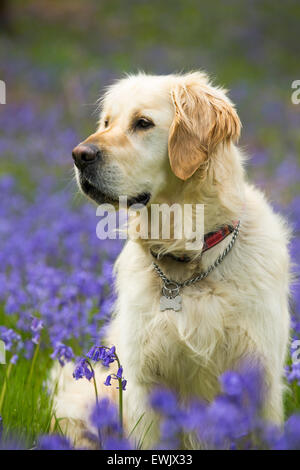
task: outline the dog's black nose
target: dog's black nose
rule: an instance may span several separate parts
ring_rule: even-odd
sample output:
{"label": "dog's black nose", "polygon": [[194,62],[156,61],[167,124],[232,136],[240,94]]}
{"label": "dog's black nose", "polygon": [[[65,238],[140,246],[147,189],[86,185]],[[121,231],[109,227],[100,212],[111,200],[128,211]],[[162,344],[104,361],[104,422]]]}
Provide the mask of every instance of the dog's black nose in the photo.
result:
{"label": "dog's black nose", "polygon": [[96,145],[92,144],[80,144],[72,150],[72,156],[75,164],[79,169],[83,169],[83,168],[99,159],[101,155],[101,153],[99,149]]}

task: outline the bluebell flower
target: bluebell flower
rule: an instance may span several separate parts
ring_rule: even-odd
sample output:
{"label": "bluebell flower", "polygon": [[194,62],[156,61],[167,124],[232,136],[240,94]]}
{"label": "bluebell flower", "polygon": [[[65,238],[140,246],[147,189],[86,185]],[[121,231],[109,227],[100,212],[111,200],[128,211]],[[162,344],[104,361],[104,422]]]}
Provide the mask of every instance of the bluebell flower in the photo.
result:
{"label": "bluebell flower", "polygon": [[5,326],[0,326],[0,339],[4,341],[7,352],[8,351],[18,347],[18,345],[22,344],[21,338],[20,334],[16,333],[13,329],[4,327]]}
{"label": "bluebell flower", "polygon": [[162,388],[158,388],[151,393],[150,399],[150,403],[154,410],[158,411],[158,412],[169,416],[176,415],[178,410],[178,405],[176,395],[172,391]]}
{"label": "bluebell flower", "polygon": [[296,415],[292,415],[285,424],[284,431],[281,436],[277,439],[273,445],[273,450],[300,450],[300,414]]}
{"label": "bluebell flower", "polygon": [[223,392],[230,396],[237,397],[242,395],[243,391],[243,384],[241,378],[241,377],[237,372],[233,372],[229,371],[225,373],[220,377],[220,381],[222,386]]}
{"label": "bluebell flower", "polygon": [[59,362],[61,366],[64,366],[66,362],[70,361],[74,358],[74,354],[71,347],[67,346],[63,343],[57,342],[55,345],[54,350],[50,357],[53,359],[58,359]]}
{"label": "bluebell flower", "polygon": [[73,377],[77,380],[78,380],[84,377],[88,379],[89,381],[93,378],[94,374],[92,370],[91,370],[87,361],[86,358],[81,358],[77,363],[73,373]]}
{"label": "bluebell flower", "polygon": [[10,362],[10,363],[15,364],[17,363],[18,359],[19,356],[16,354],[15,354],[11,357]]}
{"label": "bluebell flower", "polygon": [[125,438],[111,437],[107,437],[104,441],[104,450],[134,450],[129,440]]}
{"label": "bluebell flower", "polygon": [[108,375],[106,378],[105,383],[104,381],[104,385],[109,386],[111,386],[111,375]]}
{"label": "bluebell flower", "polygon": [[103,346],[98,346],[96,345],[92,347],[87,354],[87,357],[92,360],[96,362],[103,361],[101,362],[106,361],[107,356],[108,352],[108,348],[107,348]]}
{"label": "bluebell flower", "polygon": [[201,427],[198,427],[198,434],[200,439],[209,444],[210,447],[215,448],[226,448],[233,442],[247,435],[251,430],[251,422],[247,412],[244,407],[232,402],[229,398],[222,396],[216,398],[208,407]]}
{"label": "bluebell flower", "polygon": [[34,332],[39,332],[43,327],[43,321],[41,319],[34,317],[33,317],[31,325],[31,330]]}
{"label": "bluebell flower", "polygon": [[118,411],[115,405],[110,402],[107,398],[103,398],[105,399],[100,400],[98,404],[96,404],[92,412],[91,417],[91,422],[96,429],[104,432],[104,434],[110,432],[112,433],[120,431],[120,425],[119,420]]}
{"label": "bluebell flower", "polygon": [[128,380],[124,379],[122,381],[122,390],[125,391],[126,389],[127,381]]}
{"label": "bluebell flower", "polygon": [[37,445],[37,449],[40,450],[72,450],[73,448],[69,440],[64,436],[58,435],[53,435],[45,435],[40,437]]}

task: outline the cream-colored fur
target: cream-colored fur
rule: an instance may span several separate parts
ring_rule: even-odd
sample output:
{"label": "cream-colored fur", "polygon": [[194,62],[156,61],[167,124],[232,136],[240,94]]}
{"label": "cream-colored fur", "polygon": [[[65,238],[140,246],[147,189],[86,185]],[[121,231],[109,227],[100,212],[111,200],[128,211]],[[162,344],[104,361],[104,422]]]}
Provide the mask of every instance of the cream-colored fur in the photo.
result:
{"label": "cream-colored fur", "polygon": [[[160,311],[161,282],[153,270],[149,249],[157,240],[129,240],[117,260],[116,265],[118,302],[107,335],[106,344],[116,346],[128,383],[124,398],[125,426],[129,432],[144,412],[147,412],[134,434],[139,438],[145,428],[153,420],[145,445],[150,447],[158,438],[157,419],[149,409],[148,396],[154,385],[161,384],[174,388],[183,400],[196,395],[210,401],[219,391],[218,377],[227,369],[234,369],[245,359],[263,364],[265,372],[266,395],[264,402],[264,416],[277,424],[283,421],[283,371],[289,335],[289,258],[287,248],[289,234],[284,221],[272,209],[261,192],[246,181],[243,168],[244,157],[234,142],[239,135],[240,123],[232,105],[222,90],[212,87],[203,73],[159,77],[140,74],[122,80],[110,88],[104,99],[99,130],[85,141],[95,143],[110,156],[110,163],[119,176],[117,188],[108,187],[107,192],[114,197],[121,193],[131,196],[147,189],[152,195],[151,203],[201,203],[205,205],[204,213],[205,233],[234,220],[241,220],[240,232],[234,248],[220,265],[203,281],[182,291],[182,311]],[[81,443],[84,428],[88,429],[89,406],[93,399],[93,386],[85,380],[76,382],[71,376],[71,365],[62,369],[56,400],[56,416],[67,418],[69,435]],[[195,252],[193,263],[180,263],[166,258],[158,262],[168,277],[177,280],[187,279],[197,271],[205,270],[224,249],[229,242],[230,237],[200,256]],[[142,133],[128,132],[128,125],[134,113],[147,114],[154,122],[156,127]],[[160,251],[184,252],[184,240],[159,240]],[[97,380],[101,389],[100,395],[110,395],[111,388],[102,386],[107,371],[97,368]],[[181,129],[176,142],[171,134],[177,126]],[[105,118],[109,120],[108,126],[104,127]]]}

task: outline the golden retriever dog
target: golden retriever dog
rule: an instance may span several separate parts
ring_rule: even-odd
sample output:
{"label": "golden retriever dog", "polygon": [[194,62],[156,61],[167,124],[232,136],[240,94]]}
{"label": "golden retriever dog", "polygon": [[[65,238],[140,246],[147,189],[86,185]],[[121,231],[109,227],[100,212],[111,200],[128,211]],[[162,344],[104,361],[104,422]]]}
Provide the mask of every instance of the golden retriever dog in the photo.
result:
{"label": "golden retriever dog", "polygon": [[[129,432],[144,413],[144,417],[135,431],[138,437],[150,421],[154,422],[147,436],[146,447],[151,447],[158,438],[158,419],[153,415],[148,403],[149,392],[158,384],[175,389],[183,403],[194,395],[210,402],[219,391],[218,376],[228,369],[236,369],[242,361],[259,362],[264,370],[265,391],[263,416],[272,422],[281,424],[283,417],[283,374],[289,336],[289,272],[290,264],[287,246],[289,233],[284,220],[272,210],[264,195],[246,180],[243,164],[245,157],[236,144],[242,127],[236,110],[223,89],[213,86],[203,72],[194,72],[180,75],[153,76],[142,73],[122,79],[109,88],[102,101],[98,130],[73,150],[77,182],[83,193],[99,204],[105,202],[116,205],[120,195],[127,195],[129,203],[140,202],[149,207],[153,204],[204,204],[204,234],[213,233],[240,220],[239,229],[205,251],[201,249],[186,251],[186,239],[129,238],[115,264],[117,299],[116,309],[107,331],[106,346],[115,345],[128,383],[124,398],[125,427]],[[89,428],[88,419],[94,391],[88,380],[75,381],[72,376],[74,365],[69,364],[61,371],[55,405],[57,418],[65,418],[67,432],[79,446],[84,442],[84,431]],[[235,242],[227,256],[200,281],[180,289],[181,308],[161,310],[163,280],[154,268],[153,261],[167,278],[180,283],[208,270],[223,253],[234,236]],[[98,367],[96,376],[101,396],[110,396],[113,401],[117,399],[116,391],[103,385],[107,371]],[[190,260],[180,263],[179,258],[187,255]]]}

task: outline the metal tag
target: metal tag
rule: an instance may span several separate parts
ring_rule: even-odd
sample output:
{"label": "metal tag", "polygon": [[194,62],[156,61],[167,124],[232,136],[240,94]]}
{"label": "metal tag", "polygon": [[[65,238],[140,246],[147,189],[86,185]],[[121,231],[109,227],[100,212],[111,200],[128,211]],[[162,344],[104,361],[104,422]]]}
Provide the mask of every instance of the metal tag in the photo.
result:
{"label": "metal tag", "polygon": [[179,311],[181,310],[181,303],[182,299],[180,295],[178,295],[172,298],[173,297],[167,297],[163,295],[162,295],[160,299],[160,311],[170,310]]}

